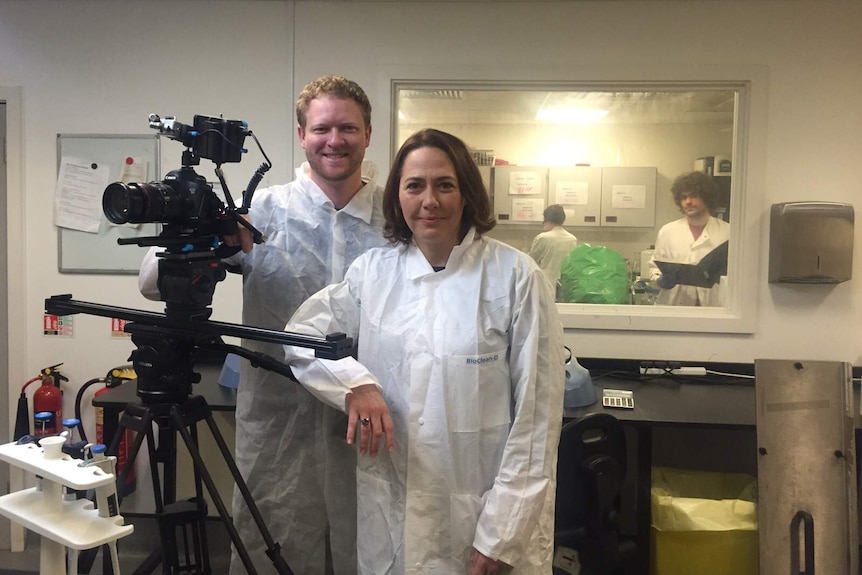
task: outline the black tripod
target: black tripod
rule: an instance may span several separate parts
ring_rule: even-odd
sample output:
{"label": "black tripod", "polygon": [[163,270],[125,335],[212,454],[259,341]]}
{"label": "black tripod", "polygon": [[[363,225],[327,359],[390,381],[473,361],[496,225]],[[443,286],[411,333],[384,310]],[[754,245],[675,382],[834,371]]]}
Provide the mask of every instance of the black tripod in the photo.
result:
{"label": "black tripod", "polygon": [[[342,333],[319,338],[211,321],[177,321],[157,313],[75,301],[69,296],[54,296],[46,300],[46,312],[63,316],[79,312],[131,320],[125,326],[137,348],[131,355],[137,376],[137,393],[142,403],[128,404],[107,453],[116,455],[125,429],[137,432],[124,468],[120,471],[116,484],[122,485],[145,439],[150,459],[151,474],[161,546],[144,561],[134,574],[151,573],[162,562],[164,575],[210,573],[205,521],[208,513],[203,491],[205,486],[247,572],[253,574],[257,572],[207,469],[198,447],[197,423],[205,421],[266,544],[266,552],[279,574],[293,574],[280,552],[280,545],[274,542],[205,400],[192,394],[192,384],[200,381],[200,375],[193,370],[199,352],[232,352],[250,360],[252,364],[293,378],[290,368],[273,358],[222,342],[221,336],[226,335],[310,348],[320,357],[336,359],[349,355],[353,342]],[[194,462],[195,497],[186,501],[176,501],[176,477],[177,433],[181,437]],[[177,546],[176,531],[179,527],[183,533],[183,546]],[[158,429],[158,442],[154,441],[153,422]],[[160,478],[158,464],[163,467]]]}
{"label": "black tripod", "polygon": [[[135,573],[151,573],[160,562],[163,566],[163,573],[211,573],[205,523],[208,511],[202,488],[204,484],[248,573],[257,573],[203,460],[198,447],[197,423],[205,421],[263,537],[268,555],[279,573],[293,574],[280,554],[280,545],[274,542],[215,422],[208,404],[202,397],[195,396],[183,403],[152,405],[134,404],[127,406],[109,451],[114,453],[125,429],[133,429],[137,434],[130,451],[127,465],[117,479],[121,485],[145,439],[150,459],[151,474],[161,547],[144,561]],[[185,501],[176,501],[176,479],[177,433],[181,437],[194,462],[195,497]],[[158,432],[158,448],[156,446],[152,425],[155,421]],[[179,543],[177,537],[178,528],[184,533]],[[158,468],[160,463],[163,467],[161,479]]]}

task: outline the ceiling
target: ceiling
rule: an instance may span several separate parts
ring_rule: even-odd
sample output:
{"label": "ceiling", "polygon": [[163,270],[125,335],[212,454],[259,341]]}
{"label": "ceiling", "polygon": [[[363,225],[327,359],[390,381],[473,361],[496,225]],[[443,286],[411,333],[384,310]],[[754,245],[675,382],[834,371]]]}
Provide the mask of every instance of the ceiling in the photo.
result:
{"label": "ceiling", "polygon": [[556,108],[591,110],[605,110],[609,113],[602,121],[607,123],[733,123],[735,105],[735,92],[726,90],[658,91],[588,91],[532,90],[406,88],[399,90],[398,107],[399,115],[403,123],[536,123],[536,113],[541,109]]}

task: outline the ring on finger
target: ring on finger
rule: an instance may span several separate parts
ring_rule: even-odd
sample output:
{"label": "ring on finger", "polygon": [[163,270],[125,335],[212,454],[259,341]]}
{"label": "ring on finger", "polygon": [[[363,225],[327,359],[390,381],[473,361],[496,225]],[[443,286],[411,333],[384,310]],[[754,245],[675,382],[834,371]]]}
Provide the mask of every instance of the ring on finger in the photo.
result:
{"label": "ring on finger", "polygon": [[366,426],[370,425],[370,419],[368,418],[362,418],[360,421],[360,422],[362,426]]}

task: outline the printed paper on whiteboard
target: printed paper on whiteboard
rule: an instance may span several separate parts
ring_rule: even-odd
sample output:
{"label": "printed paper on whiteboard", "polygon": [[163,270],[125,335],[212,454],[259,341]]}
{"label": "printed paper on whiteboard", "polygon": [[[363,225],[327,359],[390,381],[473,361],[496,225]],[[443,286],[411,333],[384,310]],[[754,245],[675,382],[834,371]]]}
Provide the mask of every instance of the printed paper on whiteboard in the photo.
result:
{"label": "printed paper on whiteboard", "polygon": [[646,185],[612,185],[612,207],[616,209],[644,209],[646,206]]}
{"label": "printed paper on whiteboard", "polygon": [[589,197],[589,183],[585,181],[560,181],[556,183],[555,198],[555,203],[565,206],[580,205],[587,205]]}
{"label": "printed paper on whiteboard", "polygon": [[148,160],[141,158],[128,156],[125,159],[120,170],[120,176],[119,180],[125,183],[146,182],[149,180],[148,171]]}
{"label": "printed paper on whiteboard", "polygon": [[539,198],[519,198],[511,200],[511,212],[513,221],[530,222],[543,222],[543,213],[545,206],[544,200]]}
{"label": "printed paper on whiteboard", "polygon": [[509,176],[509,195],[535,195],[544,193],[541,174],[535,171],[512,171]]}
{"label": "printed paper on whiteboard", "polygon": [[75,158],[62,158],[55,191],[55,206],[54,221],[56,226],[92,233],[98,233],[102,215],[101,199],[104,191],[107,186],[110,173],[108,166],[102,166],[96,163]]}

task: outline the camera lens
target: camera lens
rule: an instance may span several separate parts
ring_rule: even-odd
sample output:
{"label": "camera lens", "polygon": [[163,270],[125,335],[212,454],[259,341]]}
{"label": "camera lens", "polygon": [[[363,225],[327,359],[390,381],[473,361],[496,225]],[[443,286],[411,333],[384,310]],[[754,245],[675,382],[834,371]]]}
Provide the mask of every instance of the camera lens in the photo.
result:
{"label": "camera lens", "polygon": [[130,183],[116,182],[109,185],[104,192],[102,201],[103,211],[106,217],[114,224],[171,222],[175,211],[181,210],[181,204],[175,190],[162,182],[142,183]]}

